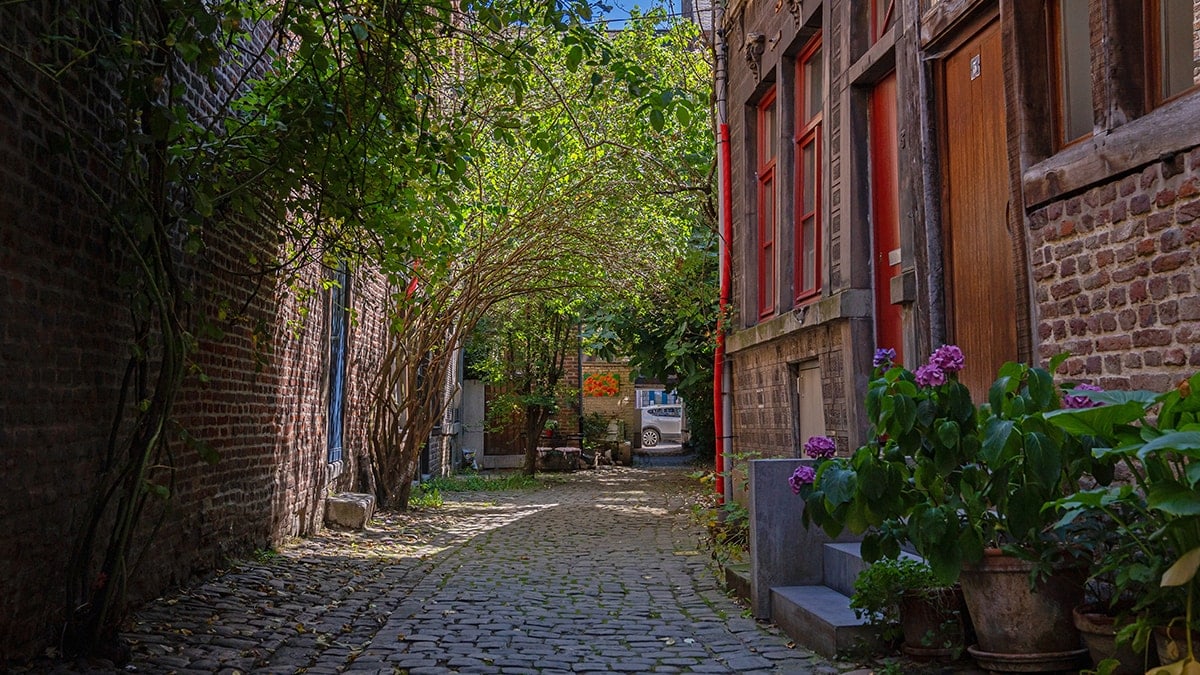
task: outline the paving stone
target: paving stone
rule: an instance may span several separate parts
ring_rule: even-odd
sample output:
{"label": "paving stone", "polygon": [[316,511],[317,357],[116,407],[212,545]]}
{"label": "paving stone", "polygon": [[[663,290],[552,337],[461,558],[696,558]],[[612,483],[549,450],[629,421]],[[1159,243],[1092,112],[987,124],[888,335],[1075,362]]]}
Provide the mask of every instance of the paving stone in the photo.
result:
{"label": "paving stone", "polygon": [[692,672],[837,673],[835,665],[802,649],[790,649],[779,632],[742,616],[742,608],[724,594],[704,556],[676,556],[675,551],[699,549],[704,532],[688,513],[698,485],[681,470],[614,468],[577,473],[539,490],[478,494],[445,493],[446,505],[438,510],[407,513],[378,512],[365,531],[328,531],[290,545],[267,563],[242,562],[222,575],[145,606],[132,620],[133,666],[141,672],[242,670],[246,672],[345,672],[476,673]]}

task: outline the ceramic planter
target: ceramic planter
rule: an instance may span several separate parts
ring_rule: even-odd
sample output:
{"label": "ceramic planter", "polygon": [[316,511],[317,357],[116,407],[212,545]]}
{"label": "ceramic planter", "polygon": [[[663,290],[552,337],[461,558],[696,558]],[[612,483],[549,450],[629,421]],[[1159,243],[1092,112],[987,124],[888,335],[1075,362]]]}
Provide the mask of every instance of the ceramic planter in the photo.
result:
{"label": "ceramic planter", "polygon": [[912,657],[931,660],[957,657],[963,648],[965,607],[960,590],[956,588],[942,588],[923,591],[906,591],[899,601],[900,623],[904,638],[903,651]]}
{"label": "ceramic planter", "polygon": [[1031,590],[1029,580],[1033,564],[997,551],[988,551],[980,563],[965,567],[959,581],[978,639],[978,645],[967,649],[982,668],[999,672],[1043,672],[1075,669],[1087,660],[1087,649],[1082,647],[1079,634],[1073,624],[1071,610],[1082,602],[1085,569],[1080,567],[1065,568],[1057,570]]}
{"label": "ceramic planter", "polygon": [[[1186,638],[1184,628],[1180,626],[1171,627],[1159,626],[1154,629],[1155,643],[1160,664],[1169,664],[1183,659],[1186,652]],[[1193,632],[1192,636],[1193,650],[1200,649],[1200,632]]]}
{"label": "ceramic planter", "polygon": [[1152,658],[1148,664],[1145,654],[1136,654],[1129,643],[1117,647],[1116,636],[1119,628],[1114,617],[1105,612],[1103,608],[1092,605],[1084,605],[1073,609],[1073,621],[1087,646],[1093,666],[1098,665],[1102,660],[1112,658],[1119,661],[1120,665],[1113,671],[1113,675],[1139,675],[1145,671],[1147,667],[1157,662]]}

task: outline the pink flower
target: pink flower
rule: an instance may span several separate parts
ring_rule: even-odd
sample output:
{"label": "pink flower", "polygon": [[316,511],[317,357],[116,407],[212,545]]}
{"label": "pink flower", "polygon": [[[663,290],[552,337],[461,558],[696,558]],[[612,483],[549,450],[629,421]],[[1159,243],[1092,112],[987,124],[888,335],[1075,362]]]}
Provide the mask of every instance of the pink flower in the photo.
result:
{"label": "pink flower", "polygon": [[[1103,403],[1098,401],[1093,400],[1084,395],[1068,395],[1063,395],[1062,404],[1063,408],[1072,409],[1080,409],[1096,407],[1103,405]],[[1097,392],[1104,391],[1100,387],[1085,383],[1081,383],[1074,388],[1074,391],[1090,391]]]}
{"label": "pink flower", "polygon": [[833,439],[825,436],[811,436],[803,447],[806,455],[811,458],[825,459],[833,457],[836,452],[836,444]]}
{"label": "pink flower", "polygon": [[918,385],[925,387],[938,386],[946,383],[946,372],[937,366],[931,363],[917,369],[915,376]]}
{"label": "pink flower", "polygon": [[955,345],[943,345],[936,350],[930,357],[929,363],[937,367],[946,373],[952,373],[961,371],[964,366],[964,356],[960,348]]}
{"label": "pink flower", "polygon": [[812,485],[815,479],[816,471],[812,466],[806,465],[801,465],[795,469],[792,476],[787,480],[794,494],[799,494],[804,485]]}

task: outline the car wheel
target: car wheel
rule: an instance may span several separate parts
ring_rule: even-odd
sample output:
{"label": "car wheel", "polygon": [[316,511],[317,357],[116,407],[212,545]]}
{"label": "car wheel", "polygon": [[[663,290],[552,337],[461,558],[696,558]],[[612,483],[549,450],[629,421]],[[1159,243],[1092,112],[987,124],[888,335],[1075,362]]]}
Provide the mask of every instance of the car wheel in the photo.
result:
{"label": "car wheel", "polygon": [[660,442],[661,438],[659,431],[653,428],[645,428],[642,433],[642,447],[654,447]]}

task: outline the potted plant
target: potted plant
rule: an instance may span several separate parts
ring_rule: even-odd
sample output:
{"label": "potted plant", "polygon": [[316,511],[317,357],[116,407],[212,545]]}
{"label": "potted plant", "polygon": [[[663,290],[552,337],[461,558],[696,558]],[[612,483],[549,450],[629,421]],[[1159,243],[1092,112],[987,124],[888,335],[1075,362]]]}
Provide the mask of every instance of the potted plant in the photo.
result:
{"label": "potted plant", "polygon": [[911,656],[924,659],[957,658],[963,649],[965,607],[962,602],[961,590],[938,581],[928,564],[913,557],[881,558],[858,575],[850,605],[858,616],[877,628],[884,642],[891,644],[902,638],[901,649]]}
{"label": "potted plant", "polygon": [[1085,398],[1090,404],[1048,415],[1050,422],[1071,433],[1103,440],[1093,452],[1096,457],[1121,461],[1128,479],[1122,484],[1083,490],[1056,502],[1064,525],[1084,515],[1099,512],[1118,524],[1122,544],[1111,548],[1096,560],[1094,570],[1117,571],[1113,584],[1121,595],[1135,598],[1128,615],[1130,622],[1118,636],[1130,640],[1134,649],[1146,649],[1153,632],[1166,673],[1200,673],[1196,656],[1195,633],[1200,627],[1195,612],[1200,557],[1200,373],[1166,393],[1078,391],[1071,394]]}
{"label": "potted plant", "polygon": [[[968,390],[956,378],[966,359],[957,347],[945,344],[915,373],[893,364],[887,350],[878,351],[866,401],[871,440],[847,459],[832,460],[821,467],[807,493],[804,516],[834,534],[845,528],[864,534],[863,551],[867,560],[896,556],[906,540],[929,562],[936,576],[947,584],[959,578],[980,644],[969,651],[989,669],[1056,670],[1071,668],[1084,654],[1072,624],[1070,609],[1080,603],[1085,571],[1073,557],[1078,553],[1053,526],[1057,518],[1043,506],[1077,490],[1079,478],[1089,474],[1102,484],[1112,479],[1112,461],[1092,454],[1091,442],[1047,421],[1045,414],[1061,407],[1060,392],[1048,370],[1011,362],[1002,367],[984,405],[976,406]],[[1061,356],[1050,363],[1051,371],[1061,362]]]}

